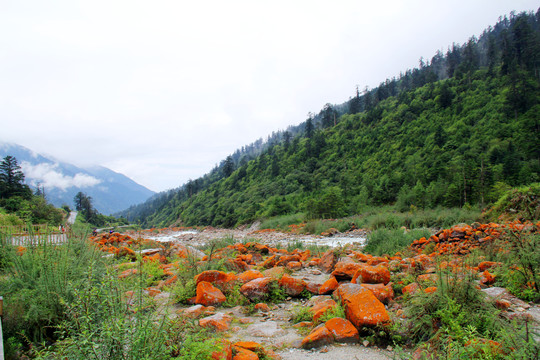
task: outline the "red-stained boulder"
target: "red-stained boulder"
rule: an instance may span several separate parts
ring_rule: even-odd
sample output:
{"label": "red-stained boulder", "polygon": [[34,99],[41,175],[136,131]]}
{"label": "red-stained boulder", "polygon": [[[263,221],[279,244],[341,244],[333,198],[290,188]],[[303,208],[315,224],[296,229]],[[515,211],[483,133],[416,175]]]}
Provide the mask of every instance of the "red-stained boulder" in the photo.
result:
{"label": "red-stained boulder", "polygon": [[334,337],[330,330],[329,330],[322,324],[316,328],[306,337],[302,340],[301,347],[305,349],[309,349],[322,346],[323,345],[330,344],[334,342]]}
{"label": "red-stained boulder", "polygon": [[402,293],[405,294],[409,294],[411,295],[417,292],[419,289],[420,288],[418,283],[412,283],[402,288]]}
{"label": "red-stained boulder", "polygon": [[259,303],[255,305],[255,310],[258,310],[262,312],[270,312],[270,309],[268,305],[264,303]]}
{"label": "red-stained boulder", "polygon": [[302,269],[302,263],[297,261],[292,261],[288,263],[287,263],[286,267],[291,270],[294,271],[296,271]]}
{"label": "red-stained boulder", "polygon": [[322,285],[321,283],[315,282],[306,282],[306,290],[307,290],[313,294],[318,295],[319,295],[319,290]]}
{"label": "red-stained boulder", "polygon": [[263,275],[266,277],[270,277],[276,280],[279,280],[285,273],[285,268],[281,266],[277,266],[270,269],[265,270],[263,271]]}
{"label": "red-stained boulder", "polygon": [[366,284],[362,283],[361,286],[369,290],[374,294],[376,298],[384,304],[388,304],[389,301],[393,300],[394,296],[394,292],[390,283],[386,285],[382,284]]}
{"label": "red-stained boulder", "polygon": [[495,266],[501,265],[500,264],[500,263],[489,261],[486,261],[479,263],[478,266],[479,271],[483,272],[484,271],[489,269]]}
{"label": "red-stained boulder", "polygon": [[336,291],[337,295],[345,309],[347,319],[353,323],[358,328],[365,326],[374,326],[387,324],[390,320],[389,316],[384,306],[375,296],[372,292],[358,284],[341,284]]}
{"label": "red-stained boulder", "polygon": [[387,267],[381,264],[376,266],[362,265],[361,266],[354,275],[354,276],[351,282],[356,283],[368,283],[375,284],[382,283],[387,284],[390,280],[390,272]]}
{"label": "red-stained boulder", "polygon": [[136,259],[136,253],[131,249],[127,247],[123,246],[116,250],[116,257],[127,257],[132,260],[130,261],[135,261]]}
{"label": "red-stained boulder", "polygon": [[339,281],[344,281],[342,280],[350,281],[354,276],[359,269],[365,265],[361,263],[348,262],[340,261],[335,265],[334,270],[331,274],[331,277],[335,277]]}
{"label": "red-stained boulder", "polygon": [[486,270],[482,273],[481,277],[480,282],[485,285],[490,285],[494,283],[495,281],[495,277],[487,270]]}
{"label": "red-stained boulder", "polygon": [[223,339],[219,342],[221,342],[221,350],[213,352],[211,356],[211,360],[232,360],[232,344],[227,340]]}
{"label": "red-stained boulder", "polygon": [[261,265],[264,268],[270,268],[274,267],[277,261],[276,259],[276,255],[272,255],[264,261]]}
{"label": "red-stained boulder", "polygon": [[236,276],[232,273],[226,273],[221,271],[213,270],[209,270],[201,273],[195,276],[195,280],[198,285],[201,281],[205,281],[210,283],[216,286],[219,286],[223,288],[230,287],[236,280]]}
{"label": "red-stained boulder", "polygon": [[322,284],[319,290],[319,294],[327,294],[331,293],[338,288],[339,284],[335,277],[330,277],[326,282]]}
{"label": "red-stained boulder", "polygon": [[128,269],[122,272],[118,277],[121,278],[125,278],[127,277],[138,273],[138,270],[134,268],[132,269]]}
{"label": "red-stained boulder", "polygon": [[285,266],[290,262],[299,262],[300,260],[300,255],[294,254],[296,255],[283,255],[280,257],[279,258],[275,266]]}
{"label": "red-stained boulder", "polygon": [[226,301],[226,298],[223,293],[219,289],[215,287],[210,283],[205,281],[202,281],[197,284],[195,304],[201,304],[205,306],[211,306],[218,305]]}
{"label": "red-stained boulder", "polygon": [[230,324],[232,320],[232,317],[225,314],[219,313],[214,315],[200,319],[198,324],[202,327],[209,327],[214,329],[217,331],[225,331],[229,329]]}
{"label": "red-stained boulder", "polygon": [[243,284],[255,279],[264,277],[264,276],[260,271],[256,270],[249,270],[237,275],[237,279]]}
{"label": "red-stained boulder", "polygon": [[284,290],[287,295],[295,297],[301,294],[306,287],[306,282],[300,279],[297,279],[286,274],[279,280],[280,287]]}
{"label": "red-stained boulder", "polygon": [[333,250],[328,250],[328,251],[324,253],[319,262],[319,266],[321,270],[327,273],[331,273],[336,263],[336,259]]}
{"label": "red-stained boulder", "polygon": [[264,277],[262,278],[258,278],[250,281],[245,284],[240,288],[240,292],[249,299],[253,301],[254,300],[259,300],[265,297],[269,291],[270,282],[273,280],[269,277]]}
{"label": "red-stained boulder", "polygon": [[233,360],[259,360],[259,356],[254,352],[250,350],[240,347],[236,346],[232,346],[236,354],[233,356]]}
{"label": "red-stained boulder", "polygon": [[345,319],[336,317],[327,321],[325,324],[325,326],[333,335],[336,342],[345,343],[353,343],[359,341],[359,333],[358,331],[351,322]]}

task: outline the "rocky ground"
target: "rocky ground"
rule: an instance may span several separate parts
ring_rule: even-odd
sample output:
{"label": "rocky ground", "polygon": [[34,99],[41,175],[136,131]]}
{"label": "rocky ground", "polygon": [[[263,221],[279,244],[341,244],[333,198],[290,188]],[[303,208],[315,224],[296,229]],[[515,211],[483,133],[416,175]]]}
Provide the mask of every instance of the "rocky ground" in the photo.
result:
{"label": "rocky ground", "polygon": [[[501,264],[479,259],[477,264],[464,264],[461,260],[464,255],[497,237],[505,228],[498,224],[476,224],[459,226],[439,231],[428,239],[418,239],[411,246],[408,256],[379,257],[361,253],[361,244],[366,232],[355,230],[344,234],[334,233],[329,236],[309,236],[250,228],[234,230],[212,229],[196,230],[179,228],[155,230],[126,234],[106,234],[93,238],[103,250],[119,256],[136,258],[136,253],[130,248],[137,243],[146,248],[142,252],[144,261],[156,261],[163,270],[163,280],[157,285],[146,290],[163,308],[179,316],[197,318],[201,326],[215,330],[227,341],[229,354],[225,352],[222,358],[247,359],[258,359],[257,353],[265,353],[268,357],[286,359],[389,359],[397,356],[391,347],[382,349],[360,336],[359,330],[384,326],[394,317],[402,317],[403,313],[395,300],[394,287],[405,295],[421,291],[428,293],[436,291],[437,267],[449,269],[458,276],[466,271],[478,273],[478,284],[492,301],[509,316],[522,315],[530,317],[536,324],[540,323],[540,309],[537,305],[524,302],[514,297],[504,289],[490,286],[495,282],[492,270]],[[175,304],[167,291],[181,275],[177,273],[178,261],[169,264],[166,257],[173,255],[179,258],[197,257],[200,265],[211,260],[196,247],[221,238],[233,238],[237,243],[218,250],[213,255],[213,259],[223,258],[233,272],[228,273],[212,270],[202,272],[195,276],[196,292],[187,305]],[[331,239],[338,239],[345,245],[316,254],[306,250],[287,251],[282,246],[291,242],[306,241],[318,244],[329,244]],[[252,306],[222,307],[223,302],[234,295],[248,299]],[[309,309],[313,320],[296,324],[291,320],[302,309]],[[328,313],[338,308],[337,299],[343,305],[345,317],[328,318]],[[281,300],[272,299],[272,285],[277,286],[285,295]],[[125,278],[136,274],[136,268],[128,268],[118,275]],[[450,255],[453,260],[436,263],[437,256]],[[408,278],[410,280],[397,286],[389,281]]]}

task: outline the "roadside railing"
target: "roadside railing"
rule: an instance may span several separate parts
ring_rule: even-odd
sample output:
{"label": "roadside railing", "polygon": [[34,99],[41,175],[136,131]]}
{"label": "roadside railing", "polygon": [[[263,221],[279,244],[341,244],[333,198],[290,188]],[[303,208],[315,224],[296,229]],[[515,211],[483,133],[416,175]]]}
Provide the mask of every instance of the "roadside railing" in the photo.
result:
{"label": "roadside railing", "polygon": [[5,244],[9,244],[17,246],[41,245],[48,244],[57,244],[66,242],[68,238],[66,231],[56,230],[52,229],[45,224],[38,224],[36,225],[0,226],[0,236]]}

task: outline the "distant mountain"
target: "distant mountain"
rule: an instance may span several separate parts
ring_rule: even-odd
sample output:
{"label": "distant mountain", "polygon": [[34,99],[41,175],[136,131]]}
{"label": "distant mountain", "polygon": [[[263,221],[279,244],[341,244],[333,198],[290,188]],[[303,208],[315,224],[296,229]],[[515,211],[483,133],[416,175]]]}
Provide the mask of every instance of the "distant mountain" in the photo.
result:
{"label": "distant mountain", "polygon": [[34,189],[39,186],[44,188],[47,200],[56,206],[68,205],[73,208],[73,199],[77,192],[81,191],[92,197],[94,207],[101,213],[108,215],[126,208],[132,205],[143,202],[155,193],[123,175],[101,166],[95,166],[83,168],[36,153],[29,149],[19,145],[0,141],[0,157],[3,158],[8,155],[15,156],[24,173],[26,183]]}

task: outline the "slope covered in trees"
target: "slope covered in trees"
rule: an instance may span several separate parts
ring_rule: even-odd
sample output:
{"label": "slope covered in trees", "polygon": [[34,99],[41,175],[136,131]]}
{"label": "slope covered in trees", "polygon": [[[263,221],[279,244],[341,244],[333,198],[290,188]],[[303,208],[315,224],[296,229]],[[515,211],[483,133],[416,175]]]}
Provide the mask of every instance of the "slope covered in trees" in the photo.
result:
{"label": "slope covered in trees", "polygon": [[312,116],[303,124],[275,134],[255,152],[240,151],[229,157],[210,173],[177,189],[157,196],[146,203],[126,210],[120,214],[148,225],[166,225],[177,222],[189,225],[233,226],[265,217],[302,212],[311,217],[331,218],[355,214],[368,204],[375,205],[395,203],[399,208],[476,205],[482,206],[495,200],[506,187],[538,182],[540,165],[539,121],[540,117],[540,12],[502,18],[493,28],[485,31],[479,39],[472,38],[462,46],[454,44],[445,55],[437,53],[430,62],[420,60],[420,67],[406,72],[397,79],[389,79],[373,90],[358,91],[348,102],[337,106],[327,104],[319,114]]}

